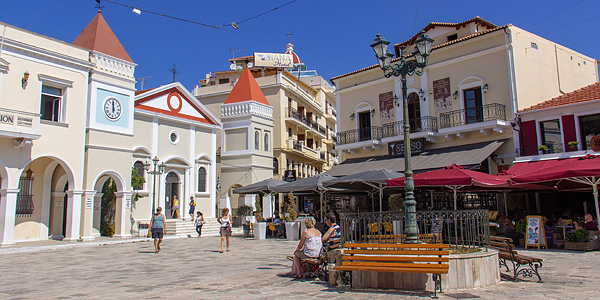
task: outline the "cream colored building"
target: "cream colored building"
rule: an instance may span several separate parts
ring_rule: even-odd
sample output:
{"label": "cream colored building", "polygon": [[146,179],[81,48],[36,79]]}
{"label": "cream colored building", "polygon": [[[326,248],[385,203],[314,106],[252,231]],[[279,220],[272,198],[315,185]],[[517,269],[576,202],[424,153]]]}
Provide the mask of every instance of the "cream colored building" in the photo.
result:
{"label": "cream colored building", "polygon": [[[498,26],[478,17],[459,23],[431,23],[422,30],[434,40],[431,55],[422,76],[407,77],[411,140],[416,144],[411,166],[418,171],[440,168],[454,163],[492,173],[508,168],[515,158],[515,149],[520,148],[518,134],[511,125],[518,110],[598,81],[598,69],[596,60],[512,25]],[[398,171],[404,171],[403,154],[393,153],[390,148],[398,150],[404,139],[402,129],[403,107],[393,104],[393,96],[402,97],[400,78],[385,78],[378,64],[331,78],[336,87],[337,121],[338,130],[336,150],[341,154],[343,162],[328,173],[336,176],[377,167],[385,167]],[[393,45],[396,57],[400,56],[400,46],[406,46],[407,60],[413,59],[415,35],[407,41]],[[399,62],[398,57],[392,63]]]}
{"label": "cream colored building", "polygon": [[[337,158],[333,151],[333,140],[336,130],[336,118],[334,88],[314,71],[307,70],[293,51],[292,45],[288,44],[286,53],[293,55],[296,67],[292,69],[283,69],[252,67],[253,56],[230,59],[234,70],[211,73],[194,90],[194,95],[215,114],[220,115],[225,131],[220,135],[221,155],[221,191],[219,195],[223,200],[222,205],[237,207],[241,203],[253,205],[254,201],[251,195],[242,200],[230,191],[235,188],[271,178],[283,180],[285,170],[295,170],[297,179],[309,177],[328,170],[337,163]],[[252,118],[252,131],[248,131],[250,120],[243,122],[234,118],[231,113],[237,111],[238,102],[257,99],[249,94],[231,102],[230,98],[243,70],[252,77],[267,101],[261,104],[270,112],[263,116]],[[228,134],[239,134],[240,139],[227,138]]]}
{"label": "cream colored building", "polygon": [[[156,156],[167,164],[167,174],[175,173],[180,196],[196,195],[200,206],[208,217],[214,217],[215,198],[210,192],[216,177],[216,130],[220,128],[220,122],[179,84],[167,85],[180,101],[178,114],[160,108],[177,105],[177,101],[158,97],[159,88],[139,95],[140,106],[134,103],[135,84],[134,71],[136,66],[102,16],[98,14],[71,44],[6,24],[0,23],[4,33],[0,58],[0,246],[11,245],[15,242],[54,239],[73,241],[80,239],[90,240],[100,235],[103,187],[109,178],[115,183],[116,191],[107,195],[112,203],[108,213],[113,215],[114,237],[131,237],[136,231],[138,222],[147,222],[151,215],[151,196],[132,203],[131,174],[134,163]],[[206,169],[205,188],[201,193],[196,184],[196,174],[201,166]],[[150,176],[143,174],[147,182],[140,194],[147,197],[152,189]],[[163,198],[159,205],[163,205],[167,185],[157,181],[157,190]],[[187,216],[187,199],[182,198],[180,216]],[[179,134],[178,143],[168,143],[172,132]],[[148,110],[142,107],[146,101],[153,103]]]}

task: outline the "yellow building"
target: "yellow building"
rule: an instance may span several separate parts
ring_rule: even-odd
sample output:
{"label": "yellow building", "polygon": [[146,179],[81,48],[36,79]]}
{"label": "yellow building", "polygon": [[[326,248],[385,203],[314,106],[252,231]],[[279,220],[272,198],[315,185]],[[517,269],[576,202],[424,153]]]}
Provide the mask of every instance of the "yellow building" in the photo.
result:
{"label": "yellow building", "polygon": [[[269,178],[282,179],[286,170],[295,170],[296,178],[305,178],[328,170],[338,161],[333,151],[333,140],[336,130],[336,116],[334,88],[315,71],[307,70],[293,51],[292,44],[287,44],[287,53],[293,56],[295,68],[281,69],[261,67],[253,67],[253,56],[230,59],[232,70],[211,73],[193,90],[194,95],[215,114],[221,116],[225,132],[219,136],[221,161],[220,170],[221,189],[220,196],[224,205],[236,207],[244,202],[253,206],[254,201],[251,195],[237,201],[231,192],[233,188],[243,186]],[[269,121],[253,120],[254,124],[266,123],[272,122],[272,129],[254,128],[254,132],[241,129],[242,123],[231,120],[231,111],[235,111],[237,105],[226,102],[243,71],[251,74],[267,101],[268,110],[272,110],[272,115],[262,117]],[[232,134],[234,129],[239,131],[240,137],[234,144],[226,138],[229,126]],[[256,161],[260,157],[273,162],[268,164],[251,164],[250,160]],[[261,172],[267,168],[269,174]],[[259,170],[262,175],[256,176]],[[232,148],[239,152],[231,152]]]}
{"label": "yellow building", "polygon": [[[557,44],[512,25],[498,26],[478,17],[459,23],[431,23],[422,30],[434,40],[431,56],[422,75],[407,77],[409,118],[413,153],[412,166],[416,172],[444,167],[454,163],[493,174],[508,168],[515,158],[515,150],[519,148],[518,135],[511,125],[518,110],[596,82],[598,77],[596,60]],[[402,100],[401,82],[399,78],[385,78],[378,64],[331,78],[336,88],[336,100],[338,115],[337,149],[343,162],[327,173],[336,176],[383,166],[398,172],[404,170],[403,150],[403,107],[394,105],[394,94]],[[413,60],[415,36],[394,46],[395,56],[400,57],[400,46],[406,46],[407,60]],[[397,57],[392,63],[399,63]]]}

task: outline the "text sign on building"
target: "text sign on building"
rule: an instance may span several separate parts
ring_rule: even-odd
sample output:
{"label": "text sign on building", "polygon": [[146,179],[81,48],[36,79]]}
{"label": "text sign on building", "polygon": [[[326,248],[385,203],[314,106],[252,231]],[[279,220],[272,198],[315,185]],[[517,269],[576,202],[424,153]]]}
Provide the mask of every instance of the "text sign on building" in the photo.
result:
{"label": "text sign on building", "polygon": [[[388,152],[390,156],[404,156],[404,141],[400,141],[402,142],[396,142],[388,143]],[[411,154],[417,154],[423,152],[424,148],[425,138],[421,138],[419,139],[411,139],[410,143],[411,147]]]}
{"label": "text sign on building", "polygon": [[293,68],[293,57],[291,54],[269,53],[262,53],[254,52],[254,66],[261,67],[265,67],[288,68]]}
{"label": "text sign on building", "polygon": [[15,125],[25,127],[33,127],[33,121],[34,123],[33,117],[23,116],[16,114],[8,114],[0,113],[0,124],[11,125]]}
{"label": "text sign on building", "polygon": [[296,179],[296,170],[285,170],[285,172],[284,181],[289,182],[295,181]]}
{"label": "text sign on building", "polygon": [[596,135],[591,138],[590,143],[591,149],[596,152],[600,152],[600,135]]}
{"label": "text sign on building", "polygon": [[450,89],[450,81],[449,77],[433,81],[434,103],[435,112],[439,112],[448,111],[452,109],[452,101]]}

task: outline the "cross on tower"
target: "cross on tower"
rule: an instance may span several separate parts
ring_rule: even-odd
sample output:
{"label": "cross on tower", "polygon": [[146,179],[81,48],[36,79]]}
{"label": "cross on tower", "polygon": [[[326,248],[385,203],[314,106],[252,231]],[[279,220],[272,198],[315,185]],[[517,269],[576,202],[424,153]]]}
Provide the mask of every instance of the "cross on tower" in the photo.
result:
{"label": "cross on tower", "polygon": [[180,72],[176,70],[176,66],[174,63],[171,69],[168,70],[173,74],[173,83],[177,81],[176,80],[175,78],[177,74],[180,74]]}
{"label": "cross on tower", "polygon": [[95,0],[97,3],[98,4],[94,7],[97,8],[99,13],[101,13],[101,12],[104,7],[104,6],[101,5],[101,0]]}
{"label": "cross on tower", "polygon": [[289,30],[287,34],[284,35],[288,36],[288,43],[291,43],[291,36],[294,35],[290,33],[290,32]]}

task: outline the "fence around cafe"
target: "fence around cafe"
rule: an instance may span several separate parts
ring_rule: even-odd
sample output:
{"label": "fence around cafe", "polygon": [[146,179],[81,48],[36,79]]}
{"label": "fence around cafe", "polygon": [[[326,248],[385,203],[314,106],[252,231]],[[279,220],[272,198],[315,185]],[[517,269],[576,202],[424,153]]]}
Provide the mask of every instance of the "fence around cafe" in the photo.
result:
{"label": "fence around cafe", "polygon": [[[489,212],[486,208],[476,210],[438,211],[419,211],[415,213],[420,242],[427,243],[443,243],[450,244],[450,248],[455,250],[469,248],[490,246]],[[359,243],[407,243],[405,231],[407,224],[407,212],[374,212],[372,213],[340,213],[340,224],[342,235],[342,243],[350,242]]]}

